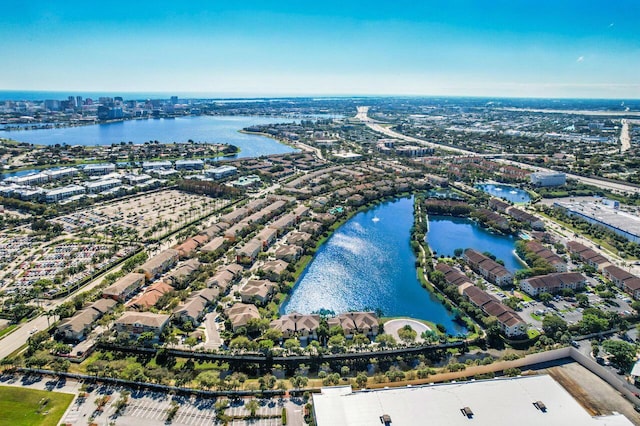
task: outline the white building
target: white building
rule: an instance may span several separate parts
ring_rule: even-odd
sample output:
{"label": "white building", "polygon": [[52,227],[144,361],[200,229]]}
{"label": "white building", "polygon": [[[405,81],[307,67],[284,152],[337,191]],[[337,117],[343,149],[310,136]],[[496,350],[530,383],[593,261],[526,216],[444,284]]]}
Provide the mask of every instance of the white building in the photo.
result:
{"label": "white building", "polygon": [[535,172],[530,175],[530,179],[532,184],[536,186],[560,186],[566,184],[566,174],[558,172]]}
{"label": "white building", "polygon": [[48,191],[45,196],[46,202],[51,203],[60,201],[76,195],[83,194],[86,192],[85,187],[78,185],[73,184],[60,188],[58,188]]}
{"label": "white building", "polygon": [[221,179],[226,177],[231,176],[237,173],[237,168],[233,166],[226,165],[214,168],[210,168],[205,170],[205,175],[210,178],[217,179]]}
{"label": "white building", "polygon": [[50,180],[57,180],[65,178],[70,177],[76,176],[78,173],[78,169],[73,167],[68,167],[64,168],[57,169],[44,171],[44,173],[48,175]]}
{"label": "white building", "polygon": [[116,168],[116,165],[112,163],[103,163],[101,164],[91,164],[85,165],[83,170],[86,174],[93,175],[104,175],[115,172]]}
{"label": "white building", "polygon": [[171,169],[174,165],[169,161],[156,161],[152,162],[143,162],[141,167],[145,170],[167,169]]}
{"label": "white building", "polygon": [[89,182],[84,184],[88,193],[99,193],[104,191],[115,187],[121,185],[121,180],[117,179],[107,179],[103,180],[99,180],[94,182]]}
{"label": "white building", "polygon": [[313,394],[313,406],[317,426],[364,426],[379,425],[386,426],[455,425],[494,426],[532,426],[601,425],[622,426],[633,425],[628,419],[620,414],[598,417],[592,417],[562,386],[547,375],[522,377],[385,389],[381,389],[353,392],[350,386],[323,388],[321,394]]}
{"label": "white building", "polygon": [[11,177],[4,180],[7,182],[10,182],[19,185],[26,185],[31,186],[33,185],[45,183],[49,181],[49,176],[46,174],[41,172],[39,173],[32,173],[22,176]]}
{"label": "white building", "polygon": [[135,185],[143,183],[151,179],[151,176],[147,174],[127,174],[123,176],[123,180],[128,183],[132,185]]}
{"label": "white building", "polygon": [[179,172],[174,169],[169,169],[162,168],[158,169],[150,169],[149,173],[159,178],[166,178],[170,177],[179,173]]}
{"label": "white building", "polygon": [[175,166],[176,170],[200,170],[204,169],[204,162],[201,160],[179,160],[175,162]]}

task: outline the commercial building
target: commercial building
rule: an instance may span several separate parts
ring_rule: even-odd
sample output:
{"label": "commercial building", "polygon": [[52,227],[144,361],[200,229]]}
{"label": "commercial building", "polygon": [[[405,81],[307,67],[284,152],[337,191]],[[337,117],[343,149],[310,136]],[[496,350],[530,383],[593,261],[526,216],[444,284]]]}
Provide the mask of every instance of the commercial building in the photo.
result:
{"label": "commercial building", "polygon": [[539,186],[546,187],[553,186],[563,186],[566,182],[566,174],[558,172],[535,172],[530,175],[530,180],[533,186]]}
{"label": "commercial building", "polygon": [[86,192],[86,188],[79,185],[72,184],[67,186],[59,188],[54,189],[46,192],[45,197],[46,202],[51,203],[61,201],[76,195],[84,194]]}
{"label": "commercial building", "polygon": [[628,213],[620,210],[612,203],[602,202],[598,203],[594,202],[555,202],[553,206],[563,210],[570,216],[576,216],[590,223],[602,226],[613,231],[617,234],[626,238],[630,241],[636,243],[640,243],[640,217]]}
{"label": "commercial building", "polygon": [[144,174],[127,174],[123,176],[123,180],[128,183],[132,185],[138,185],[150,180],[152,176],[142,173]]}
{"label": "commercial building", "polygon": [[111,163],[104,163],[102,164],[89,164],[84,166],[83,170],[85,174],[92,175],[104,175],[115,172],[116,168],[116,165]]}
{"label": "commercial building", "polygon": [[169,161],[155,161],[153,162],[144,162],[142,163],[142,167],[145,171],[148,170],[167,169],[171,169],[173,168],[173,164]]}
{"label": "commercial building", "polygon": [[217,179],[221,179],[226,177],[231,176],[237,173],[237,168],[233,166],[222,166],[214,168],[210,168],[205,170],[205,175],[210,178]]}
{"label": "commercial building", "polygon": [[633,424],[625,417],[617,413],[606,417],[593,417],[559,384],[547,375],[485,380],[460,383],[452,383],[385,389],[353,391],[350,386],[323,388],[321,392],[313,394],[313,407],[317,426],[367,426],[376,425],[389,426],[420,425],[529,426],[603,425],[624,426]]}
{"label": "commercial building", "polygon": [[5,179],[5,182],[14,183],[18,185],[25,185],[30,186],[45,183],[49,181],[49,175],[40,171],[39,173],[32,173],[22,176],[16,176]]}
{"label": "commercial building", "polygon": [[122,183],[120,179],[110,178],[112,179],[106,179],[85,183],[84,185],[88,193],[99,193],[116,187],[121,185]]}
{"label": "commercial building", "polygon": [[71,167],[67,167],[65,168],[53,169],[44,171],[43,173],[49,176],[50,181],[62,179],[75,176],[78,174],[78,169]]}
{"label": "commercial building", "polygon": [[204,169],[204,162],[201,160],[177,160],[175,163],[175,169],[178,170],[200,170]]}

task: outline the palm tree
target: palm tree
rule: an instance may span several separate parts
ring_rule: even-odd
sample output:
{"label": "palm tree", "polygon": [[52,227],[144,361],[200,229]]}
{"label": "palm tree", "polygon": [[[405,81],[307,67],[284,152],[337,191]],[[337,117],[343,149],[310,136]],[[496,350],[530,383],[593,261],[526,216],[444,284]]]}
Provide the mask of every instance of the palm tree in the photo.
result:
{"label": "palm tree", "polygon": [[252,399],[245,404],[245,408],[250,412],[250,418],[254,418],[256,417],[256,413],[260,406],[257,400],[256,399]]}

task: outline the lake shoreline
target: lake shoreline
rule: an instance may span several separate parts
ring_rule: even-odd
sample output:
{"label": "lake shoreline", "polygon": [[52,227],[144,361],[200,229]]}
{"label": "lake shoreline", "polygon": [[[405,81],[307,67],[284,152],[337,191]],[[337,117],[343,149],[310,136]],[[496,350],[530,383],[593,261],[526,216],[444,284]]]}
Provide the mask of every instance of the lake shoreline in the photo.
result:
{"label": "lake shoreline", "polygon": [[[332,225],[327,236],[323,236],[317,243],[314,255],[299,273],[294,284],[289,293],[280,303],[278,309],[281,315],[295,311],[303,313],[316,312],[323,310],[339,314],[350,310],[336,307],[345,304],[353,309],[364,309],[382,312],[381,318],[406,317],[435,324],[441,323],[446,326],[447,331],[453,335],[460,334],[461,324],[456,321],[453,315],[437,297],[421,285],[416,273],[415,263],[417,259],[411,248],[409,233],[406,242],[402,234],[396,241],[386,242],[382,246],[377,245],[380,236],[386,236],[385,229],[389,226],[396,226],[388,219],[395,216],[390,209],[401,209],[403,220],[406,213],[406,205],[391,206],[403,200],[411,204],[410,222],[406,232],[410,232],[410,227],[413,222],[412,193],[404,193],[394,197],[382,199],[354,210]],[[344,261],[347,265],[356,261],[359,268],[365,268],[367,272],[348,269],[339,279],[329,277],[329,281],[324,281],[321,289],[311,283],[318,279],[317,271],[326,271],[327,262],[332,263],[331,259],[339,250],[344,250]],[[377,270],[371,258],[381,254],[386,257],[390,249],[389,244],[397,244],[402,240],[402,248],[390,248],[398,256],[402,256],[404,260],[399,266],[400,270],[387,270],[386,263],[383,270]],[[360,230],[363,240],[356,251],[363,250],[367,256],[361,260],[353,255],[345,244],[351,239],[358,239],[353,233],[355,228]],[[374,230],[366,228],[372,214],[376,217],[381,216],[381,221],[371,221],[377,224],[387,220],[387,226]],[[343,227],[361,213],[367,214],[354,222],[351,228]],[[367,296],[361,292],[361,280],[367,281]],[[385,274],[392,274],[398,282],[385,280]],[[329,299],[309,296],[318,291]],[[386,293],[394,294],[393,300],[387,300]],[[411,254],[414,260],[407,260],[405,254]],[[377,289],[380,284],[380,280],[384,281],[383,288]],[[334,241],[330,248],[325,244],[330,241]],[[415,282],[413,287],[411,280],[405,278],[410,276]],[[328,285],[332,291],[323,290]],[[385,262],[396,263],[392,259]],[[314,303],[312,309],[309,300]],[[369,213],[377,209],[375,213]],[[320,263],[314,265],[320,259]]]}

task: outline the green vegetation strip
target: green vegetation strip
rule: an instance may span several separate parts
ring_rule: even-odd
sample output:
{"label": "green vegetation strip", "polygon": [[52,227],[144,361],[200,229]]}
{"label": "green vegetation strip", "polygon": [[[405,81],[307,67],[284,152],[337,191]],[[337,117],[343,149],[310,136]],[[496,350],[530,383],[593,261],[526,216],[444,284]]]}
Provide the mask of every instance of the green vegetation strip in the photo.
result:
{"label": "green vegetation strip", "polygon": [[67,408],[71,403],[75,395],[70,394],[58,393],[16,387],[0,387],[0,426],[53,426],[57,425]]}
{"label": "green vegetation strip", "polygon": [[0,339],[13,332],[19,326],[16,324],[12,324],[1,330],[0,331]]}

